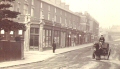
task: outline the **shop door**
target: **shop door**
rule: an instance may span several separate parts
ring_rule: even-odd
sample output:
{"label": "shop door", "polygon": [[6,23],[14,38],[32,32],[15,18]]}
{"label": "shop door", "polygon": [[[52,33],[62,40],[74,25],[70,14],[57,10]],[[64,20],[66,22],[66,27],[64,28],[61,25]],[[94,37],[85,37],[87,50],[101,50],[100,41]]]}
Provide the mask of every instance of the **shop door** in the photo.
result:
{"label": "shop door", "polygon": [[31,28],[30,31],[30,46],[29,44],[30,48],[29,46],[30,50],[39,50],[39,28]]}

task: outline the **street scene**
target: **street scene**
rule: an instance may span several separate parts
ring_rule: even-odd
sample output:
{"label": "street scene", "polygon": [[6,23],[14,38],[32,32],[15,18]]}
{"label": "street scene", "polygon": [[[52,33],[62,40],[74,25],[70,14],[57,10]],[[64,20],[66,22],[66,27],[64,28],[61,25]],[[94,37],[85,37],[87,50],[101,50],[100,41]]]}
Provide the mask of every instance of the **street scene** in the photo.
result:
{"label": "street scene", "polygon": [[[120,51],[119,53],[120,45],[120,19],[119,21],[120,11],[118,7],[120,2],[120,1],[116,0],[116,1],[111,0],[107,1],[101,0],[90,0],[92,1],[86,0],[0,0],[0,69],[106,69],[120,69]],[[114,10],[111,9],[112,6]]]}
{"label": "street scene", "polygon": [[112,69],[119,69],[120,67],[120,60],[119,62],[120,57],[119,55],[120,53],[117,53],[118,50],[119,52],[120,45],[119,47],[120,43],[115,43],[118,45],[114,45],[114,42],[111,42],[110,45],[110,47],[112,50],[110,57],[110,59],[109,60],[105,60],[103,56],[102,59],[104,60],[98,60],[92,59],[92,55],[93,49],[92,51],[91,46],[79,49],[78,49],[64,53],[57,55],[44,61],[40,62],[33,63],[24,65],[16,66],[5,68],[6,69],[30,69],[28,68],[33,69],[50,69],[48,68],[55,69],[105,69],[103,68]]}

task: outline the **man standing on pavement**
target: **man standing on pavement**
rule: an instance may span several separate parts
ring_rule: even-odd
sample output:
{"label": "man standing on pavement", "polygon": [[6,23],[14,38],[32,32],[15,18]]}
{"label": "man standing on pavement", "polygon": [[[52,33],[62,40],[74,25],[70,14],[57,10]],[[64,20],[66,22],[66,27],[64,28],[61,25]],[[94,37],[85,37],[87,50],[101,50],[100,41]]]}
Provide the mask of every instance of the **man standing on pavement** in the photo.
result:
{"label": "man standing on pavement", "polygon": [[55,53],[56,48],[56,44],[54,40],[52,45],[53,49],[53,53]]}

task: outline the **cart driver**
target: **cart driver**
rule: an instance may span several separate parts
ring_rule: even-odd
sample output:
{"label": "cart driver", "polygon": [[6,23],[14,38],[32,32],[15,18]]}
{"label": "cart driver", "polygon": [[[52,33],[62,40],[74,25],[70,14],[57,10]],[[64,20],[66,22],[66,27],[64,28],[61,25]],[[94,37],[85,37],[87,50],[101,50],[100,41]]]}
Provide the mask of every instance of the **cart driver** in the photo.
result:
{"label": "cart driver", "polygon": [[101,40],[104,44],[105,40],[105,39],[103,35],[101,35],[100,39],[99,37],[99,42],[101,42]]}

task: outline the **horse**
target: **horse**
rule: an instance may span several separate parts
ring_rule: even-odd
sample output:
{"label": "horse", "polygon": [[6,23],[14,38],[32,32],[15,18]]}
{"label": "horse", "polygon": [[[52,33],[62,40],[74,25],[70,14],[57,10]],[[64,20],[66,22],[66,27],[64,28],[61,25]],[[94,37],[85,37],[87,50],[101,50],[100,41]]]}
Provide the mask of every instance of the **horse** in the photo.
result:
{"label": "horse", "polygon": [[109,58],[111,49],[109,52],[109,43],[105,42],[104,43],[100,42],[98,42],[93,45],[94,49],[93,55],[93,59],[96,58],[96,60],[100,60],[102,55],[103,57],[104,55],[104,59],[106,55],[108,60]]}

